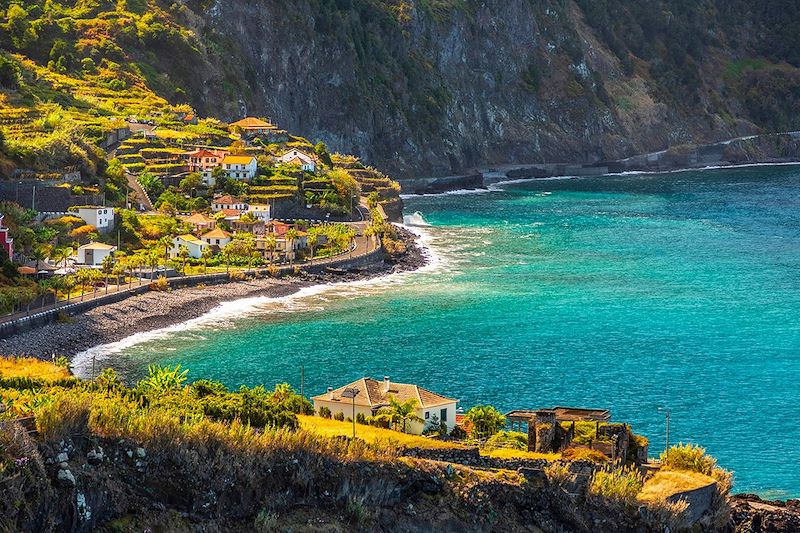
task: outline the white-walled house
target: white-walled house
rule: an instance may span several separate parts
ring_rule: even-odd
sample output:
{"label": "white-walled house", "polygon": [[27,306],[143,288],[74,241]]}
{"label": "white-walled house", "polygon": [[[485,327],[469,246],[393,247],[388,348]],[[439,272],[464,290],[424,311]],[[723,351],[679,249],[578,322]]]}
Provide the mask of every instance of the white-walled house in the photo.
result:
{"label": "white-walled house", "polygon": [[219,228],[217,228],[202,235],[201,238],[207,245],[216,246],[221,249],[231,242],[232,238],[231,234]]}
{"label": "white-walled house", "polygon": [[289,164],[293,164],[299,166],[304,171],[311,172],[315,172],[316,168],[316,163],[312,157],[297,149],[293,149],[278,158],[277,160],[282,163]]}
{"label": "white-walled house", "polygon": [[81,265],[94,266],[100,266],[105,258],[113,255],[117,248],[114,246],[98,242],[92,242],[79,247],[77,251],[76,263]]}
{"label": "white-walled house", "polygon": [[242,179],[251,179],[256,176],[257,168],[257,161],[254,156],[240,155],[227,155],[222,161],[222,166],[229,178],[241,180]]}
{"label": "white-walled house", "polygon": [[189,253],[189,257],[197,259],[201,259],[203,250],[209,246],[206,242],[195,236],[190,234],[173,237],[172,244],[169,253],[172,258],[178,257],[181,246],[185,246]]}
{"label": "white-walled house", "polygon": [[114,229],[114,210],[110,207],[90,206],[88,207],[79,207],[77,211],[77,215],[88,224],[93,226],[101,233],[105,233]]}
{"label": "white-walled house", "polygon": [[271,219],[270,214],[270,205],[248,205],[247,212],[257,219],[265,221],[269,221]]}
{"label": "white-walled house", "polygon": [[[435,421],[446,423],[449,432],[455,425],[457,404],[458,400],[445,397],[413,384],[393,383],[387,376],[382,382],[371,378],[364,378],[337,389],[329,388],[326,393],[313,397],[315,411],[319,412],[322,407],[327,407],[333,415],[341,413],[347,418],[351,418],[360,414],[366,417],[373,416],[383,408],[389,406],[389,396],[393,397],[401,403],[413,399],[417,404],[417,414],[425,423],[409,423],[406,432],[420,435],[428,425]],[[358,393],[354,400],[343,396],[345,389],[356,389]]]}
{"label": "white-walled house", "polygon": [[225,210],[235,210],[242,211],[247,210],[248,204],[241,200],[230,195],[225,195],[212,199],[211,204],[212,211],[217,212]]}

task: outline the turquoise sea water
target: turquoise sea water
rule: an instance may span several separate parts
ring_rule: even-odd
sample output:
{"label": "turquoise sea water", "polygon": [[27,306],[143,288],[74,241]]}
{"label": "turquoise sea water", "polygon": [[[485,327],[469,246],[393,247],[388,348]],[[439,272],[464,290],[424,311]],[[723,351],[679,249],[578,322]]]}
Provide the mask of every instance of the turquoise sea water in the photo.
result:
{"label": "turquoise sea water", "polygon": [[742,169],[524,182],[484,193],[413,197],[406,201],[408,213],[419,212],[430,226],[421,229],[436,260],[425,270],[347,286],[336,286],[277,301],[254,300],[234,303],[202,321],[98,350],[131,379],[141,376],[150,362],[179,363],[191,369],[191,378],[214,377],[231,386],[288,381],[299,387],[299,366],[305,365],[306,392],[315,394],[366,375],[416,383],[460,399],[464,407],[488,401],[504,410],[562,405],[609,407],[615,420],[627,421],[651,439],[651,455],[664,447],[664,408],[672,411],[671,441],[700,442],[726,467],[736,471],[736,490],[781,497],[800,496],[800,192],[800,167],[760,167]]}

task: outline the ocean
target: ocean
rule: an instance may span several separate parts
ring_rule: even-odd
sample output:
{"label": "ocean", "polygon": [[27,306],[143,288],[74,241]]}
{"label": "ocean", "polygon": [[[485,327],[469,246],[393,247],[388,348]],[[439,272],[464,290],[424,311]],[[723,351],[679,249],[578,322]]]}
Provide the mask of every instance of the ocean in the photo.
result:
{"label": "ocean", "polygon": [[[657,455],[665,445],[665,413],[671,412],[670,443],[689,442],[703,444],[724,467],[735,471],[735,492],[755,492],[770,498],[800,497],[800,249],[800,166],[761,167],[518,182],[477,192],[408,197],[406,201],[407,218],[429,251],[432,262],[422,270],[356,283],[311,288],[284,299],[258,298],[229,303],[201,319],[94,350],[99,366],[114,366],[131,381],[145,374],[148,363],[182,364],[194,379],[217,378],[231,387],[288,381],[298,389],[303,366],[305,394],[314,395],[364,376],[414,383],[459,399],[464,408],[487,402],[505,410],[562,405],[609,408],[614,420],[627,422],[650,439],[651,455]],[[88,354],[77,362],[85,373]]]}

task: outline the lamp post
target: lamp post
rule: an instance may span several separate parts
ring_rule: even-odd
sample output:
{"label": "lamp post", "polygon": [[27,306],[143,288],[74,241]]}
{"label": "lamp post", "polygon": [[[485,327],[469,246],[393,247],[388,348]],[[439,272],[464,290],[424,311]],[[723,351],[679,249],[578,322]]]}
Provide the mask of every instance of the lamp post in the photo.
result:
{"label": "lamp post", "polygon": [[352,412],[353,434],[353,438],[355,438],[356,432],[356,427],[355,404],[355,397],[359,394],[359,390],[355,388],[346,388],[342,393],[342,397],[352,399]]}

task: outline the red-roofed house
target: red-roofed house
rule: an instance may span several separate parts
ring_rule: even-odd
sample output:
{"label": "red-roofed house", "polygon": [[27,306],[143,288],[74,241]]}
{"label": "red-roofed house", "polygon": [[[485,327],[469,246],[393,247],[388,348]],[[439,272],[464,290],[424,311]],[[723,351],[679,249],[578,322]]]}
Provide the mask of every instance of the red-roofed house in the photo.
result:
{"label": "red-roofed house", "polygon": [[[357,417],[359,413],[366,417],[376,415],[381,409],[389,406],[389,396],[401,402],[413,400],[417,403],[417,415],[425,421],[424,423],[409,423],[406,432],[414,434],[421,434],[426,426],[436,421],[446,423],[449,431],[454,427],[456,418],[456,408],[458,400],[445,397],[413,384],[393,383],[387,375],[382,382],[371,378],[364,378],[337,389],[329,388],[326,393],[313,397],[314,407],[317,412],[323,407],[327,407],[333,414],[342,413],[346,417],[352,418],[354,409]],[[354,399],[343,396],[345,389],[354,389],[359,392]]]}

